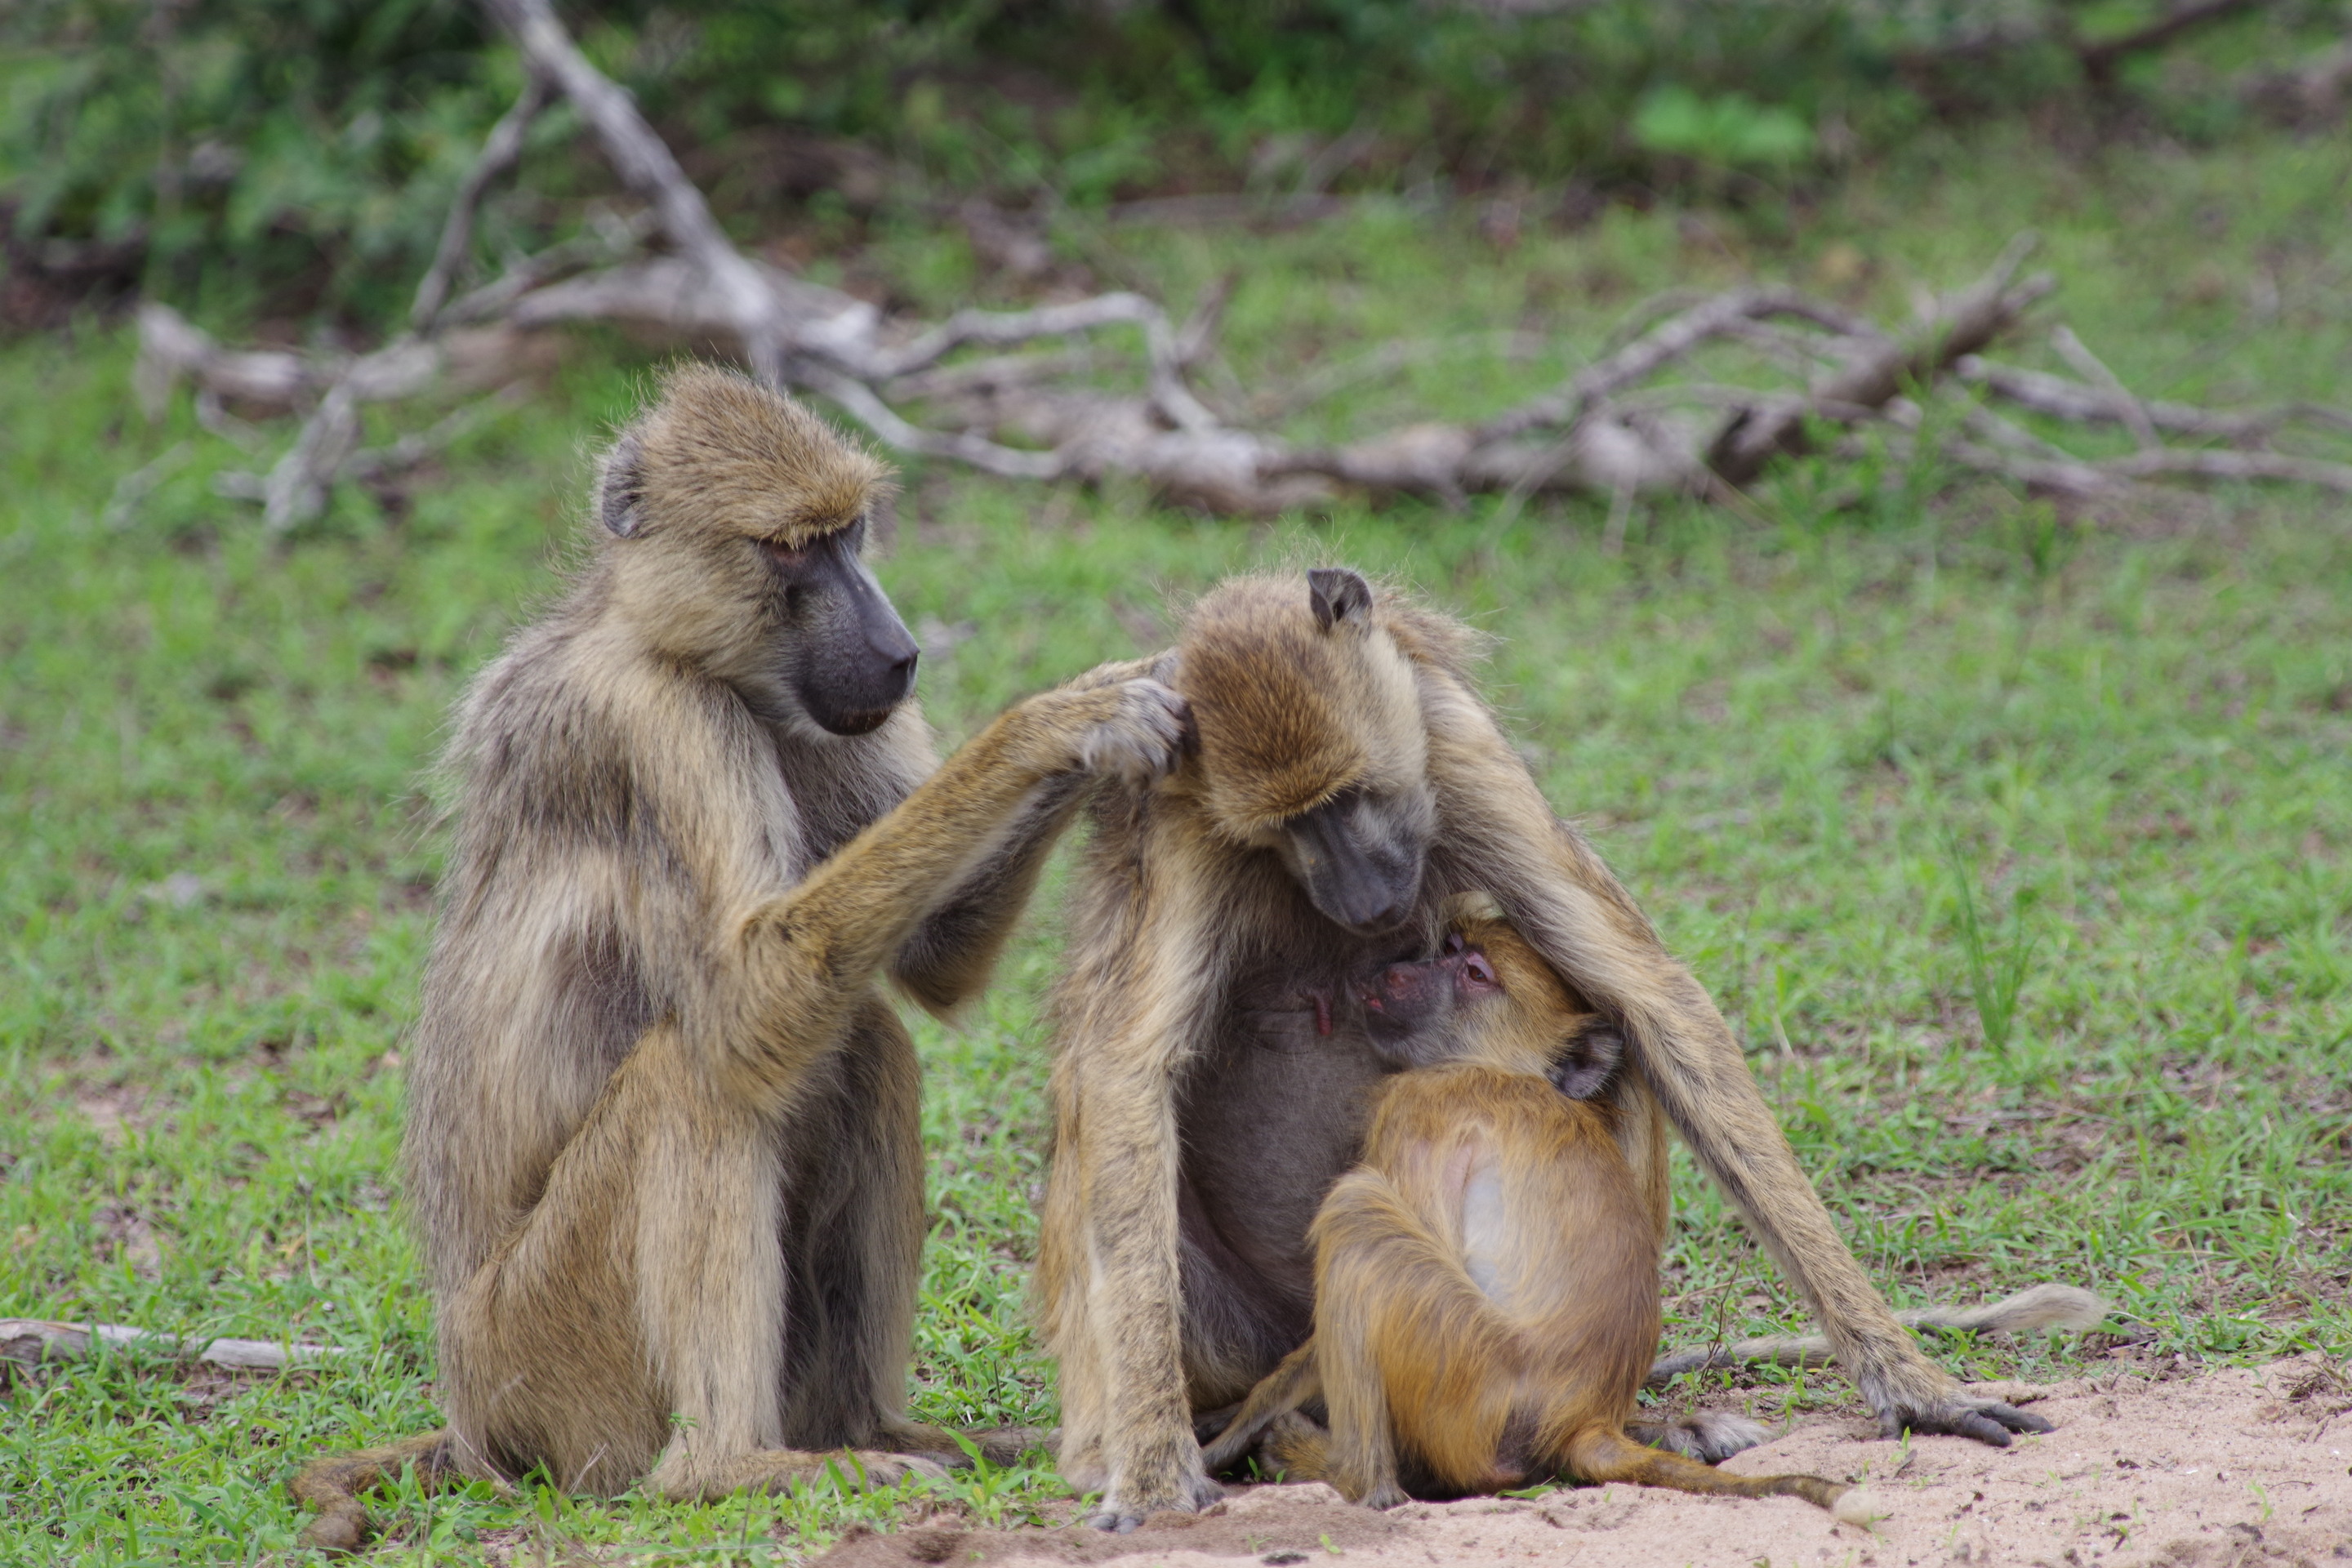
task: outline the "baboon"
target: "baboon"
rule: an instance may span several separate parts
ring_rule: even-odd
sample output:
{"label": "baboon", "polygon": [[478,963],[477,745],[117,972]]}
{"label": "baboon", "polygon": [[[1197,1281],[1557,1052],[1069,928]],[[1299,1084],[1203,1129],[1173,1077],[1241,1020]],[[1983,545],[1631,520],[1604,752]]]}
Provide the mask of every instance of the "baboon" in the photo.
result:
{"label": "baboon", "polygon": [[1963,1393],[1887,1311],[1799,1166],[1720,1015],[1576,828],[1557,819],[1470,679],[1475,639],[1466,628],[1340,569],[1229,581],[1195,605],[1163,677],[1190,702],[1197,745],[1153,788],[1102,792],[1068,920],[1073,940],[1057,995],[1054,1050],[1055,1144],[1034,1285],[1045,1337],[1062,1366],[1064,1476],[1102,1497],[1092,1521],[1126,1530],[1156,1510],[1197,1508],[1214,1496],[1189,1417],[1238,1401],[1311,1331],[1313,1262],[1307,1230],[1331,1184],[1356,1158],[1370,1091],[1386,1070],[1362,1034],[1334,1013],[1336,989],[1372,959],[1430,949],[1449,896],[1484,889],[1538,955],[1622,1031],[1625,1057],[1601,1092],[1654,1238],[1663,1238],[1668,1214],[1665,1130],[1670,1121],[1748,1219],[1822,1325],[1842,1365],[1890,1431],[1953,1432],[2005,1446],[2010,1432],[2047,1430],[2038,1416]]}
{"label": "baboon", "polygon": [[1850,1489],[1807,1474],[1746,1479],[1626,1436],[1661,1329],[1657,1240],[1637,1184],[1609,1127],[1614,1108],[1571,1095],[1555,1081],[1563,1058],[1578,1060],[1577,1085],[1590,1091],[1603,1082],[1622,1043],[1502,921],[1458,919],[1438,957],[1386,964],[1349,989],[1374,1052],[1402,1069],[1378,1090],[1360,1162],[1333,1185],[1310,1228],[1316,1279],[1312,1337],[1259,1384],[1203,1459],[1212,1474],[1238,1459],[1276,1421],[1319,1395],[1328,1412],[1329,1434],[1295,1417],[1270,1439],[1268,1459],[1294,1479],[1326,1479],[1349,1500],[1384,1510],[1414,1496],[1455,1496],[1553,1479],[1633,1483],[1744,1498],[1790,1494],[1832,1508]]}
{"label": "baboon", "polygon": [[[982,986],[1052,842],[1096,776],[1143,781],[1174,764],[1185,730],[1181,699],[1121,666],[1022,702],[939,766],[911,693],[918,650],[860,555],[885,468],[794,404],[737,374],[682,369],[602,461],[592,554],[566,595],[477,679],[450,750],[457,822],[411,1058],[404,1168],[437,1313],[446,1440],[375,1458],[446,1457],[475,1475],[546,1474],[564,1488],[610,1494],[643,1478],[673,1499],[782,1485],[821,1471],[830,1450],[857,1450],[852,1472],[886,1483],[955,1452],[949,1435],[912,1424],[902,1409],[924,1223],[916,1057],[877,980],[884,969],[924,1005],[946,1010]],[[305,1492],[351,1526],[349,1464],[326,1460]]]}

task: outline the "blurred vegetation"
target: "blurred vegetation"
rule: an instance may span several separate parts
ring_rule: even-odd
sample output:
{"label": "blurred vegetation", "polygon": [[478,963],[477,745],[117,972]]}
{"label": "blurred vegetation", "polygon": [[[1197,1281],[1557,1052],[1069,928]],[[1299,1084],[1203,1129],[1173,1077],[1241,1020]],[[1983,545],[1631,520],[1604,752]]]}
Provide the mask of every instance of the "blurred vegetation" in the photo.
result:
{"label": "blurred vegetation", "polygon": [[[784,211],[816,221],[971,195],[1089,208],[1137,195],[1242,187],[1550,189],[1555,205],[1685,192],[1769,205],[1846,164],[1960,118],[2032,110],[2203,142],[2228,135],[2243,115],[2231,71],[2345,27],[2342,0],[2287,0],[2195,34],[2195,47],[2135,59],[2093,93],[2073,40],[2126,36],[2163,11],[2162,0],[1601,0],[1549,5],[1391,0],[610,0],[560,7],[593,58],[635,90],[725,213],[753,227]],[[12,266],[74,299],[144,286],[221,317],[381,322],[404,300],[478,140],[519,88],[518,65],[466,0],[17,0],[0,18],[0,182]],[[490,248],[533,243],[574,225],[605,179],[558,110],[541,127],[525,192],[493,205],[484,237]]]}

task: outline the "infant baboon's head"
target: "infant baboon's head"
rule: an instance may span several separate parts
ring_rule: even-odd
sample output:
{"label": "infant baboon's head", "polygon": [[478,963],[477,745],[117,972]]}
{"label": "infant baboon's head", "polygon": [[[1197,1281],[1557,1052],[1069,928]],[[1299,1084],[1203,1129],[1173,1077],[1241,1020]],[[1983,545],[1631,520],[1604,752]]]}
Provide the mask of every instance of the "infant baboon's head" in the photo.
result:
{"label": "infant baboon's head", "polygon": [[1470,1061],[1508,1072],[1548,1078],[1572,1098],[1586,1098],[1603,1087],[1622,1054],[1622,1033],[1587,1005],[1506,921],[1481,917],[1455,921],[1435,957],[1379,964],[1360,979],[1353,991],[1373,1047],[1394,1066],[1409,1068]]}

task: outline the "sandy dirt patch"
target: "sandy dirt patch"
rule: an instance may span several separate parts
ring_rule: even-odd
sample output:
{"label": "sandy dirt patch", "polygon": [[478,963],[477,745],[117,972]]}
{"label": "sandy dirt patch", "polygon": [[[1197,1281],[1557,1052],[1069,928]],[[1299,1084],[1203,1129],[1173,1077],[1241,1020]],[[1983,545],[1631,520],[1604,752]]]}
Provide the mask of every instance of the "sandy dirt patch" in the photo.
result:
{"label": "sandy dirt patch", "polygon": [[1801,1471],[1864,1481],[1891,1511],[1874,1532],[1840,1523],[1799,1500],[1710,1500],[1620,1486],[1556,1491],[1533,1500],[1486,1498],[1407,1506],[1383,1516],[1349,1506],[1322,1485],[1240,1487],[1210,1516],[1158,1515],[1129,1537],[1109,1537],[1080,1527],[990,1532],[940,1518],[894,1534],[853,1536],[819,1560],[824,1568],[902,1568],[910,1563],[1036,1565],[1118,1562],[1167,1568],[1233,1568],[1238,1559],[1280,1566],[1348,1560],[1403,1565],[1530,1563],[1706,1568],[1910,1568],[2047,1563],[2052,1568],[2260,1568],[2352,1563],[2352,1384],[2311,1362],[2161,1382],[2121,1373],[2038,1388],[1987,1384],[1982,1391],[2030,1402],[2058,1428],[1998,1451],[1950,1436],[1885,1442],[1861,1418],[1814,1420],[1726,1464],[1743,1474]]}

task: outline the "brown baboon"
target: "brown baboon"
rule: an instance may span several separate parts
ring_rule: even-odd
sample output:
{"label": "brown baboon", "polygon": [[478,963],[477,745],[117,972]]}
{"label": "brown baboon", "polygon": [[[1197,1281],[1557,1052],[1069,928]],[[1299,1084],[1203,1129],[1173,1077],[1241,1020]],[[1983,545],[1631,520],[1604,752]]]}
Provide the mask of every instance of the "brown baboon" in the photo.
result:
{"label": "brown baboon", "polygon": [[[477,1475],[543,1470],[562,1487],[611,1493],[642,1478],[677,1499],[782,1484],[818,1472],[830,1450],[863,1450],[845,1469],[887,1482],[955,1449],[947,1434],[911,1424],[902,1409],[924,1220],[915,1054],[876,981],[885,967],[923,1004],[946,1009],[982,985],[1050,845],[1092,776],[1145,779],[1174,764],[1184,728],[1181,701],[1165,688],[1115,668],[1021,703],[937,769],[911,691],[917,649],[859,554],[884,468],[797,405],[735,374],[688,368],[614,445],[599,474],[594,552],[566,595],[474,682],[451,751],[458,818],[411,1058],[406,1180],[436,1301],[447,1456]],[[352,1524],[338,1498],[356,1477],[327,1461],[305,1493]]]}
{"label": "brown baboon", "polygon": [[1622,1031],[1625,1058],[1602,1092],[1654,1237],[1668,1219],[1664,1130],[1670,1121],[1748,1218],[1826,1330],[1838,1359],[1890,1431],[1957,1432],[1996,1444],[2047,1425],[2030,1414],[1964,1394],[1895,1321],[1842,1239],[1794,1157],[1718,1012],[1575,827],[1558,820],[1470,679],[1473,634],[1344,570],[1236,581],[1211,592],[1192,609],[1167,678],[1190,702],[1199,744],[1156,788],[1103,794],[1069,921],[1075,938],[1057,999],[1054,1079],[1055,1141],[1036,1279],[1041,1320],[1062,1370],[1065,1477],[1104,1494],[1094,1521],[1112,1529],[1213,1497],[1189,1417],[1237,1401],[1310,1331],[1314,1272],[1307,1229],[1330,1184],[1355,1160],[1370,1092],[1385,1070],[1360,1031],[1334,1016],[1336,989],[1370,960],[1428,948],[1449,895],[1485,889],[1538,954]]}
{"label": "brown baboon", "polygon": [[1850,1489],[1813,1476],[1735,1477],[1626,1436],[1661,1329],[1657,1238],[1633,1173],[1612,1134],[1612,1105],[1570,1097],[1553,1081],[1563,1058],[1578,1061],[1579,1083],[1603,1082],[1622,1041],[1504,921],[1456,921],[1438,958],[1386,964],[1349,989],[1373,1049],[1402,1070],[1377,1092],[1360,1161],[1334,1184],[1311,1226],[1316,1283],[1312,1337],[1259,1384],[1203,1459],[1212,1473],[1240,1458],[1276,1421],[1318,1395],[1328,1411],[1329,1435],[1300,1419],[1272,1435],[1267,1458],[1294,1479],[1326,1479],[1351,1500],[1386,1509],[1414,1496],[1454,1496],[1555,1479],[1640,1484],[1744,1498],[1790,1494],[1830,1508]]}

